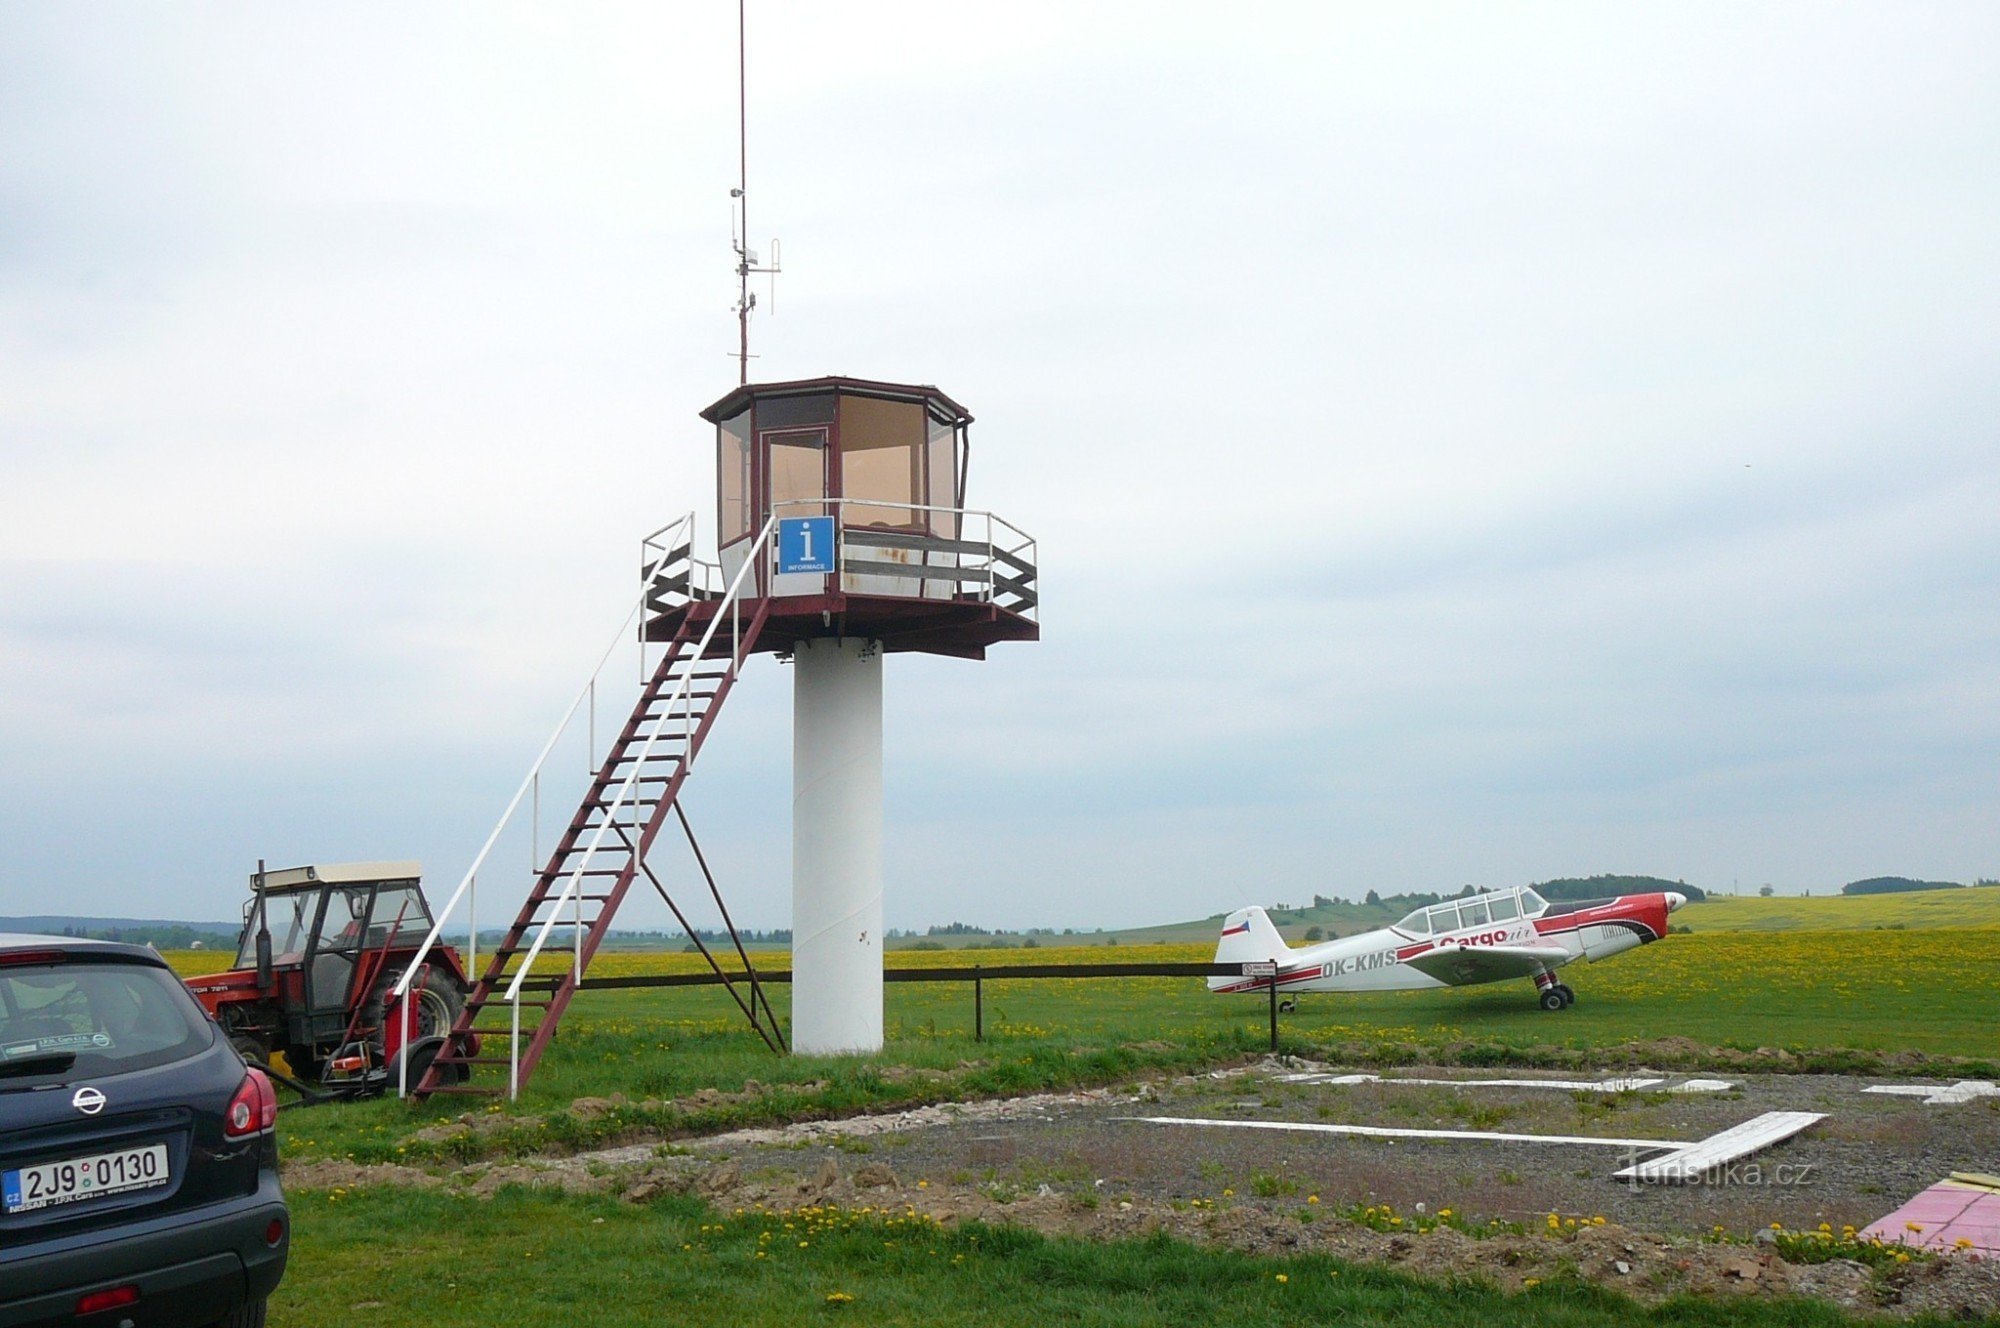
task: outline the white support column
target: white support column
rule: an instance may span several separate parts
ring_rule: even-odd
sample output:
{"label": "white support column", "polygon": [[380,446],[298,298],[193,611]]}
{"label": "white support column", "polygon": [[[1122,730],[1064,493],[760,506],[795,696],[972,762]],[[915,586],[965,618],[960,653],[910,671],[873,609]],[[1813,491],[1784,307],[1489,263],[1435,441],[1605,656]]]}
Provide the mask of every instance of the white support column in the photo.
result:
{"label": "white support column", "polygon": [[882,654],[875,642],[846,638],[802,641],[795,650],[792,1048],[801,1055],[878,1052],[883,1044],[882,920],[883,916],[883,721]]}

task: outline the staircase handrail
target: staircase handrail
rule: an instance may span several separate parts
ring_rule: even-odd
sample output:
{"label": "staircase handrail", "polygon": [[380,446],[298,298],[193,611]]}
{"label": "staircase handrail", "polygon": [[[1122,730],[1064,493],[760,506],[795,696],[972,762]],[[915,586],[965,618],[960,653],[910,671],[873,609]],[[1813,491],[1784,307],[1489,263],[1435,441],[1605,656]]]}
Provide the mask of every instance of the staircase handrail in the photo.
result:
{"label": "staircase handrail", "polygon": [[[655,584],[677,551],[674,540],[665,538],[663,552],[648,571],[635,607],[622,619],[617,632],[585,684],[541,750],[459,884],[443,908],[438,911],[434,923],[393,989],[394,998],[403,998],[461,902],[474,890],[477,874],[531,788],[535,787],[543,766],[585,702],[593,696],[598,679],[621,643],[635,615],[642,613]],[[695,515],[692,510],[649,535],[647,545],[685,526],[691,562]],[[469,940],[466,969],[477,981],[477,917],[468,909]]]}
{"label": "staircase handrail", "polygon": [[[514,1006],[515,1044],[511,1052],[514,1069],[518,1072],[518,1028],[520,991],[555,926],[561,921],[562,907],[580,894],[583,875],[602,846],[603,839],[636,786],[643,763],[666,726],[662,723],[651,730],[638,752],[628,763],[629,769],[615,799],[603,811],[598,826],[516,970],[502,999]],[[760,551],[766,546],[780,519],[774,513],[746,550],[745,556],[698,642],[688,657],[692,662],[704,658],[717,630],[741,601],[740,591],[746,576],[759,566]],[[683,699],[694,681],[694,670],[690,668],[660,709],[663,716],[672,709],[676,701]],[[731,671],[742,667],[740,636],[732,646]],[[578,933],[577,978],[581,978],[581,921],[575,924]],[[691,748],[682,759],[691,765],[693,754]]]}

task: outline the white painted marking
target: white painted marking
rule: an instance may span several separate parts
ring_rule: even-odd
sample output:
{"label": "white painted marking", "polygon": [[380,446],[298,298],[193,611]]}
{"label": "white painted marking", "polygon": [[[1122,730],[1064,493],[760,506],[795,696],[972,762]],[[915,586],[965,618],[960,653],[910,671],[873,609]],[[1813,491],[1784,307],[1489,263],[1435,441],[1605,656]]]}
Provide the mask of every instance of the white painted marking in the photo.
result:
{"label": "white painted marking", "polygon": [[[1359,1073],[1346,1075],[1298,1074],[1279,1076],[1281,1082],[1343,1086],[1374,1082],[1456,1087],[1499,1087],[1536,1088],[1578,1092],[1626,1092],[1652,1088],[1665,1083],[1664,1078],[1630,1077],[1586,1081],[1541,1079],[1443,1079],[1412,1077],[1385,1078],[1378,1075]],[[1722,1081],[1695,1080],[1689,1082],[1703,1087],[1682,1086],[1666,1090],[1676,1092],[1720,1091],[1707,1085],[1734,1086]]]}
{"label": "white painted marking", "polygon": [[1559,1136],[1456,1130],[1445,1130],[1327,1124],[1314,1122],[1246,1121],[1205,1118],[1151,1117],[1122,1117],[1113,1119],[1157,1124],[1322,1133],[1372,1137],[1596,1145],[1655,1150],[1681,1150],[1697,1146],[1674,1141],[1584,1136]]}
{"label": "white painted marking", "polygon": [[1921,1097],[1926,1105],[1957,1104],[1985,1097],[2000,1095],[2000,1086],[1991,1081],[1958,1081],[1950,1085],[1878,1085],[1865,1088],[1865,1093]]}
{"label": "white painted marking", "polygon": [[1825,1117],[1826,1113],[1798,1112],[1768,1112],[1666,1156],[1634,1164],[1614,1173],[1615,1178],[1664,1183],[1683,1183],[1799,1133]]}
{"label": "white painted marking", "polygon": [[1664,1090],[1670,1093],[1685,1094],[1719,1092],[1727,1091],[1737,1087],[1733,1081],[1692,1078]]}

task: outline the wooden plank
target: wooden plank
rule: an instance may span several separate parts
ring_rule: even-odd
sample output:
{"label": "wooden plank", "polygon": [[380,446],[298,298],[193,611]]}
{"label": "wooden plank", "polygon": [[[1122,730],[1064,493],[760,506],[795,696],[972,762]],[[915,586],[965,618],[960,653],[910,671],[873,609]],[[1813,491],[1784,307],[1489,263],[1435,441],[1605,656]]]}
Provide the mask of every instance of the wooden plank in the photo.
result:
{"label": "wooden plank", "polygon": [[843,556],[839,569],[847,574],[892,576],[906,579],[975,584],[986,584],[992,578],[985,569],[943,567],[864,560]]}
{"label": "wooden plank", "polygon": [[998,590],[1017,595],[1031,605],[1037,601],[1037,596],[1032,583],[1032,577],[1017,579],[996,571],[993,575],[993,582]]}
{"label": "wooden plank", "polygon": [[899,532],[850,527],[843,531],[843,544],[847,546],[866,545],[877,547],[916,550],[931,552],[986,556],[990,550],[986,543]]}
{"label": "wooden plank", "polygon": [[1030,562],[1018,553],[996,547],[991,552],[991,561],[996,564],[1004,563],[1010,565],[1026,578],[1032,580],[1036,576],[1037,570],[1036,564]]}
{"label": "wooden plank", "polygon": [[1826,1117],[1824,1112],[1768,1112],[1694,1144],[1678,1147],[1674,1153],[1631,1165],[1613,1174],[1615,1178],[1672,1184],[1683,1183],[1796,1135]]}

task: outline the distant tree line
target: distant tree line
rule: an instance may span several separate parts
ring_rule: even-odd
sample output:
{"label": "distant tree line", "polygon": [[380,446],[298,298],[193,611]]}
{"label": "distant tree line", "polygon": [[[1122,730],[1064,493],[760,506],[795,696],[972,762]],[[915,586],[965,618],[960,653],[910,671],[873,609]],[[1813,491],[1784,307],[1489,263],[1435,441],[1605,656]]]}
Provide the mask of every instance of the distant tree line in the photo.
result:
{"label": "distant tree line", "polygon": [[1967,888],[1960,882],[1928,881],[1892,876],[1885,876],[1854,881],[1842,886],[1841,894],[1851,896],[1871,895]]}
{"label": "distant tree line", "polygon": [[1671,892],[1681,893],[1690,902],[1698,903],[1707,898],[1706,892],[1683,881],[1644,876],[1606,874],[1582,878],[1562,878],[1534,884],[1532,888],[1545,898],[1555,900],[1573,900],[1611,898],[1623,895]]}
{"label": "distant tree line", "polygon": [[230,941],[213,930],[178,924],[165,923],[142,928],[130,927],[104,927],[100,928],[64,926],[60,933],[67,937],[152,946],[162,950],[181,950],[203,948],[234,948]]}

